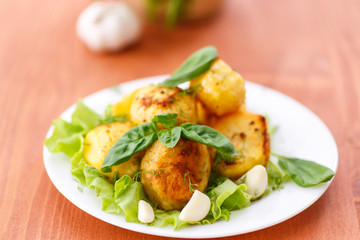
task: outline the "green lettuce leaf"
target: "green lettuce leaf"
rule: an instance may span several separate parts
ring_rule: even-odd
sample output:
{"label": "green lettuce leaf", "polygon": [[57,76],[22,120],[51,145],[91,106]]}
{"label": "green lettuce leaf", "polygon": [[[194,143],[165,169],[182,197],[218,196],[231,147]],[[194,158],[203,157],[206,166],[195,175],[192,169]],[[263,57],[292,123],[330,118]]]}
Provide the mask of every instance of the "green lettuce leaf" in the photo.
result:
{"label": "green lettuce leaf", "polygon": [[64,119],[58,118],[53,122],[54,130],[53,135],[49,138],[45,140],[45,145],[50,152],[63,152],[70,157],[74,155],[81,147],[81,140],[77,137],[83,130],[81,126],[66,122]]}
{"label": "green lettuce leaf", "polygon": [[81,140],[81,136],[83,136],[89,131],[98,125],[101,121],[102,117],[95,112],[89,108],[79,99],[76,108],[71,117],[72,121],[68,122],[60,118],[56,119],[53,123],[54,129],[52,136],[45,140],[44,144],[50,152],[63,152],[70,157],[72,157],[79,152],[82,147],[83,140]]}
{"label": "green lettuce leaf", "polygon": [[97,196],[101,198],[102,202],[102,210],[107,212],[114,213],[120,213],[120,208],[118,204],[116,202],[114,198],[114,185],[108,182],[104,176],[100,171],[95,168],[85,164],[83,170],[85,177],[86,182],[86,186],[94,190]]}
{"label": "green lettuce leaf", "polygon": [[[224,216],[223,210],[229,211],[244,208],[250,205],[251,196],[244,191],[248,188],[243,184],[237,185],[227,178],[223,183],[214,188],[207,193],[212,203],[211,210],[209,214],[210,218],[214,218],[215,221]],[[228,218],[226,212],[224,217]],[[209,216],[206,218],[209,220]],[[227,220],[229,219],[224,219]]]}
{"label": "green lettuce leaf", "polygon": [[79,140],[80,142],[81,140],[81,147],[78,152],[75,153],[71,159],[71,172],[73,176],[77,179],[80,184],[85,185],[86,185],[86,180],[84,172],[85,162],[83,156],[83,147],[84,137],[80,135],[76,135]]}
{"label": "green lettuce leaf", "polygon": [[172,225],[174,230],[178,230],[183,227],[187,225],[188,225],[188,223],[180,220],[179,217],[180,211],[176,210],[172,211],[166,211],[158,209],[156,209],[155,212],[155,218],[154,222],[149,225],[151,225],[159,227],[163,227],[168,225]]}
{"label": "green lettuce leaf", "polygon": [[80,99],[77,104],[76,110],[74,112],[71,117],[72,121],[71,120],[71,124],[81,126],[83,129],[82,133],[85,134],[92,129],[99,125],[103,119],[103,117],[98,114],[85,105]]}
{"label": "green lettuce leaf", "polygon": [[141,200],[146,200],[145,194],[141,183],[133,180],[133,179],[126,175],[123,175],[120,179],[116,181],[114,188],[115,188],[115,200],[118,205],[122,210],[125,216],[126,221],[139,223],[138,216],[138,202]]}

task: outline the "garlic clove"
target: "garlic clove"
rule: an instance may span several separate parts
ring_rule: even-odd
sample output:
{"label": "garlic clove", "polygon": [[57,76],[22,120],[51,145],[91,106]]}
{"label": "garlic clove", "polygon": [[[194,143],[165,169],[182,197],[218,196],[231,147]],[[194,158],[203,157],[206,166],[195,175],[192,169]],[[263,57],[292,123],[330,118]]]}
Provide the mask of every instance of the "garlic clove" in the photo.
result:
{"label": "garlic clove", "polygon": [[111,1],[105,2],[95,1],[88,6],[79,16],[76,27],[77,34],[82,41],[88,46],[90,50],[97,52],[111,52],[121,50],[135,41],[140,37],[141,27],[140,21],[131,9],[123,2],[115,2]]}
{"label": "garlic clove", "polygon": [[265,191],[267,187],[268,183],[268,177],[267,172],[264,166],[260,165],[256,165],[251,169],[242,177],[238,180],[236,182],[237,184],[244,183],[247,187],[246,193],[250,194],[252,196],[251,200],[254,200],[261,196]]}
{"label": "garlic clove", "polygon": [[209,197],[205,194],[197,190],[195,190],[195,191],[191,198],[184,208],[183,208],[181,212],[180,211],[179,219],[183,221],[192,222],[200,221],[206,217],[210,209],[211,203]]}
{"label": "garlic clove", "polygon": [[138,203],[138,220],[143,223],[149,223],[153,222],[155,218],[154,211],[150,204],[147,202],[143,200],[140,200]]}

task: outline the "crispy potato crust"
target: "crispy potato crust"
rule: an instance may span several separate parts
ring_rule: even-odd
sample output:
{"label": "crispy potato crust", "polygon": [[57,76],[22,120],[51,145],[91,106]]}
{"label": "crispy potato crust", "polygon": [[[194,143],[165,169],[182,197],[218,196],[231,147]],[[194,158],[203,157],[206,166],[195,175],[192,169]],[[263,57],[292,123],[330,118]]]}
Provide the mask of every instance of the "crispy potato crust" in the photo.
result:
{"label": "crispy potato crust", "polygon": [[205,106],[208,109],[214,114],[218,116],[222,116],[229,113],[237,111],[240,108],[245,104],[245,83],[241,76],[228,65],[220,59],[216,59],[212,64],[209,70],[203,74],[196,78],[190,81],[190,85],[194,87],[196,86],[200,86],[196,96]]}
{"label": "crispy potato crust", "polygon": [[[126,132],[131,128],[129,123],[116,122],[111,124],[105,125],[100,125],[95,128],[89,132],[87,134],[84,141],[84,158],[86,163],[100,170],[102,166],[104,160],[108,152],[115,142]],[[138,171],[141,157],[144,154],[142,153],[135,155],[128,161],[112,168],[112,173],[102,173],[108,177],[109,181],[112,181],[115,173],[119,177],[123,175],[127,175],[132,176]]]}
{"label": "crispy potato crust", "polygon": [[[233,162],[223,161],[218,162],[214,168],[218,170],[222,175],[232,179],[236,179],[240,177],[254,166],[260,164],[266,166],[270,155],[270,140],[267,131],[266,119],[262,116],[244,111],[238,111],[238,112],[219,118],[212,124],[212,127],[230,139],[236,149],[239,153],[239,155]],[[215,150],[211,149],[211,155],[213,159],[215,155]]]}
{"label": "crispy potato crust", "polygon": [[192,188],[203,192],[207,186],[211,169],[210,157],[206,146],[190,140],[181,139],[175,148],[172,149],[165,146],[158,140],[147,150],[141,164],[141,171],[143,171],[141,179],[145,192],[148,198],[161,209],[166,210],[182,209],[192,196],[190,189],[190,182]]}
{"label": "crispy potato crust", "polygon": [[131,106],[130,111],[130,117],[133,124],[138,125],[150,121],[155,115],[167,113],[178,113],[178,123],[190,122],[197,123],[197,116],[195,99],[185,93],[184,95],[181,89],[177,87],[175,88],[163,87],[152,85],[139,89],[138,89],[134,96]]}

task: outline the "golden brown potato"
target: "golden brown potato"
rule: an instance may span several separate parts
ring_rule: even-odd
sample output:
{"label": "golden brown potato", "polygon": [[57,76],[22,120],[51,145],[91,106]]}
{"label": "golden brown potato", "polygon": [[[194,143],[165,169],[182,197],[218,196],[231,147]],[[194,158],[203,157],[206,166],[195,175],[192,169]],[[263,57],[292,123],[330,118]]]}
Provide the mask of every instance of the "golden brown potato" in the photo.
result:
{"label": "golden brown potato", "polygon": [[133,92],[124,96],[123,97],[121,100],[112,106],[112,114],[116,116],[123,115],[129,116],[130,114],[130,110],[133,99],[135,95],[136,91]]}
{"label": "golden brown potato", "polygon": [[130,118],[133,124],[138,125],[150,121],[155,115],[167,113],[178,113],[178,123],[191,122],[196,123],[197,121],[196,106],[195,101],[192,97],[187,94],[183,94],[181,89],[176,87],[176,88],[163,87],[152,85],[145,87],[137,90],[134,97],[131,105],[130,114]]}
{"label": "golden brown potato", "polygon": [[205,125],[209,123],[209,118],[211,117],[208,111],[203,105],[200,101],[196,101],[197,118],[198,121],[196,122],[199,124]]}
{"label": "golden brown potato", "polygon": [[200,86],[196,96],[205,106],[208,109],[213,113],[219,116],[236,111],[244,104],[245,100],[245,85],[244,81],[241,76],[228,65],[220,59],[216,59],[212,64],[209,70],[195,79],[191,80],[190,85],[193,87]]}
{"label": "golden brown potato", "polygon": [[[94,167],[99,170],[101,169],[104,160],[108,152],[115,142],[126,132],[131,128],[129,123],[116,122],[111,124],[105,125],[100,125],[95,128],[89,132],[87,134],[84,141],[84,158],[86,163]],[[138,155],[134,155],[129,161],[113,167],[111,173],[103,173],[111,182],[114,178],[115,173],[117,177],[124,175],[132,176],[138,171],[140,163],[141,156],[140,152]]]}
{"label": "golden brown potato", "polygon": [[172,149],[165,146],[158,140],[147,150],[141,164],[141,172],[142,170],[141,180],[146,194],[149,199],[160,208],[166,210],[182,209],[192,196],[191,188],[196,189],[200,191],[204,191],[207,185],[211,169],[210,157],[206,146],[196,142],[184,139],[181,139],[177,145]]}
{"label": "golden brown potato", "polygon": [[[269,137],[267,131],[267,127],[265,119],[263,116],[243,111],[239,111],[237,112],[217,119],[212,125],[212,127],[230,139],[239,154],[232,162],[225,161],[223,160],[217,163],[215,162],[215,167],[222,175],[232,179],[236,179],[240,177],[254,166],[260,164],[265,166],[269,159],[270,150]],[[211,156],[215,157],[215,150],[211,148]]]}

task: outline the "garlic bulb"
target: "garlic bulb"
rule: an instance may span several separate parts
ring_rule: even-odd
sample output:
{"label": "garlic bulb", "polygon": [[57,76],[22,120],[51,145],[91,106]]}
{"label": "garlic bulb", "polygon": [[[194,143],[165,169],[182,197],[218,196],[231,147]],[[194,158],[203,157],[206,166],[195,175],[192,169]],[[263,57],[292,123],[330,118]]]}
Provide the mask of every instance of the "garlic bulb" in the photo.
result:
{"label": "garlic bulb", "polygon": [[125,3],[113,1],[95,1],[88,6],[80,15],[77,21],[76,30],[79,37],[92,51],[99,52],[111,52],[120,50],[137,40],[140,36],[141,26],[139,19]]}
{"label": "garlic bulb", "polygon": [[150,204],[147,202],[143,200],[140,200],[138,203],[138,220],[143,223],[149,223],[153,222],[155,218],[154,211]]}

